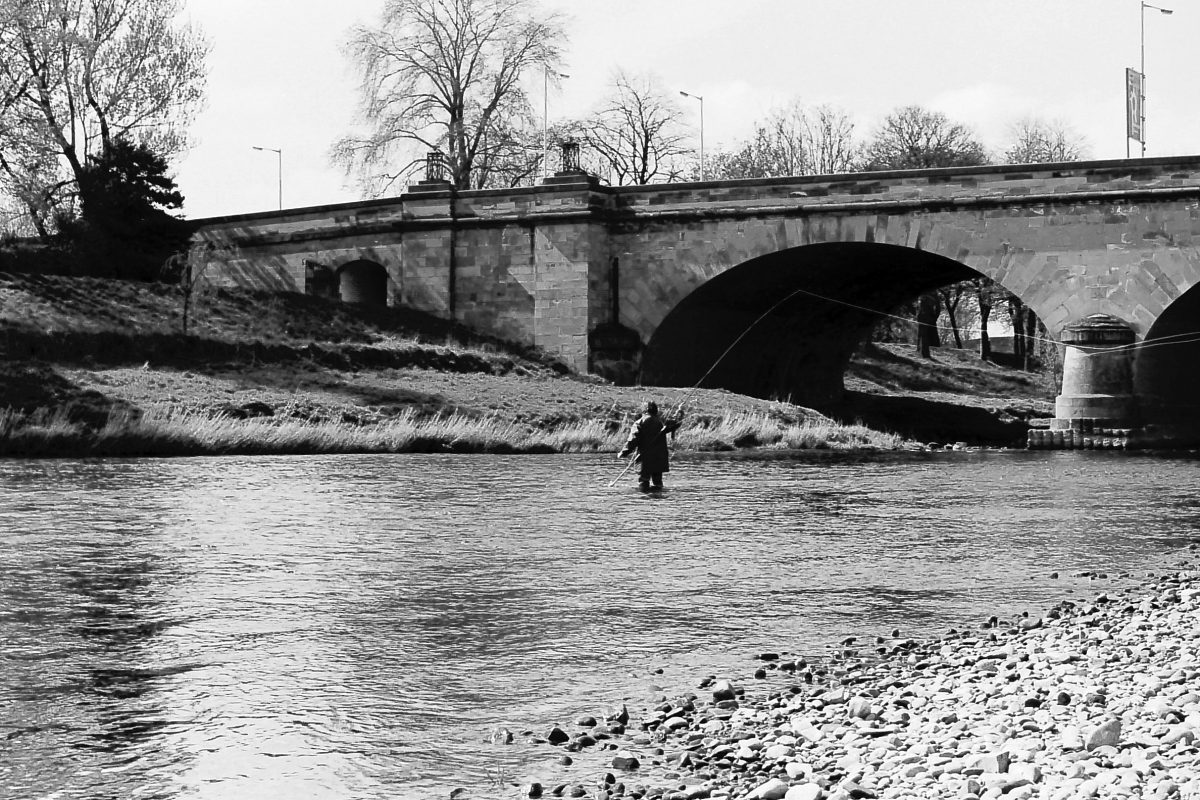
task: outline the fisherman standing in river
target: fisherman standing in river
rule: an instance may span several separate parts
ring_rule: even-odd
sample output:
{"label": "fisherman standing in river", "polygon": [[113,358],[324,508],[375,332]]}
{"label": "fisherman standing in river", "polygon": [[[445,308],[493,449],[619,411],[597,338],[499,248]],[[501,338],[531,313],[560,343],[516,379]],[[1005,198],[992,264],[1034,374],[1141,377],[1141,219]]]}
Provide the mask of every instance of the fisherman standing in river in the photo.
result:
{"label": "fisherman standing in river", "polygon": [[644,407],[644,413],[634,422],[628,441],[617,457],[622,458],[636,451],[635,461],[639,466],[639,488],[643,491],[661,491],[663,487],[663,473],[669,471],[669,455],[666,435],[678,429],[682,420],[682,415],[676,420],[664,420],[660,417],[656,401],[648,401]]}

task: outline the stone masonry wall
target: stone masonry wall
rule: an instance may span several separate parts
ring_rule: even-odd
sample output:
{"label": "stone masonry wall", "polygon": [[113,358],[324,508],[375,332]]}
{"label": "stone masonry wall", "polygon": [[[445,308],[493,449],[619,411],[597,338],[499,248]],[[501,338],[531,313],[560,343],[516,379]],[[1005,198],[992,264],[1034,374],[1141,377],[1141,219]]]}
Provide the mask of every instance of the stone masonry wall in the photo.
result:
{"label": "stone masonry wall", "polygon": [[[1130,201],[1120,200],[946,209],[917,208],[903,213],[880,213],[867,206],[829,212],[814,208],[801,216],[763,209],[701,219],[657,214],[635,224],[625,220],[612,231],[610,246],[621,262],[621,322],[639,331],[647,341],[666,315],[694,289],[717,275],[761,256],[818,243],[847,242],[896,245],[955,260],[999,282],[1033,308],[1053,334],[1070,321],[1098,312],[1124,318],[1140,335],[1145,333],[1165,308],[1200,280],[1200,202],[1167,198]],[[881,256],[881,280],[886,278],[886,258]]]}
{"label": "stone masonry wall", "polygon": [[236,246],[239,257],[223,269],[219,279],[267,288],[302,290],[305,259],[335,267],[361,257],[384,265],[390,275],[392,300],[447,316],[453,303],[456,318],[491,333],[542,346],[580,369],[587,363],[587,332],[610,318],[609,263],[620,262],[620,322],[636,330],[647,343],[672,307],[708,280],[763,255],[823,242],[853,242],[894,245],[953,259],[997,280],[1031,306],[1052,331],[1089,313],[1107,313],[1125,320],[1142,336],[1169,305],[1200,280],[1200,258],[1194,244],[1200,234],[1200,157],[1054,165],[991,167],[617,188],[601,187],[582,176],[564,176],[538,188],[455,192],[434,185],[396,199],[206,220],[198,239]]}

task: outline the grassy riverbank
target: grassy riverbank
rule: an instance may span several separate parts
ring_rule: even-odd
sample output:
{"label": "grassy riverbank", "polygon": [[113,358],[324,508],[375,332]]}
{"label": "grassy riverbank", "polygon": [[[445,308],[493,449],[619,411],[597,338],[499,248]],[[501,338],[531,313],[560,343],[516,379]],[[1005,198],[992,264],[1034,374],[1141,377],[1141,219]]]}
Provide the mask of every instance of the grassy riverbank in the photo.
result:
{"label": "grassy riverbank", "polygon": [[654,396],[666,410],[684,403],[686,421],[674,444],[679,449],[716,450],[755,447],[900,448],[925,440],[1018,443],[1028,419],[1050,413],[1043,391],[1027,374],[980,362],[967,352],[944,350],[933,363],[915,359],[905,346],[874,347],[857,359],[846,382],[851,391],[844,412],[833,418],[802,407],[709,389],[618,387],[570,372],[541,353],[493,339],[411,310],[354,307],[300,295],[214,290],[196,299],[187,335],[181,331],[182,298],[168,286],[89,279],[0,274],[0,410],[0,454],[12,456],[245,454],[343,452],[580,452],[617,450],[642,400]]}
{"label": "grassy riverbank", "polygon": [[701,679],[697,691],[659,700],[653,707],[624,710],[603,720],[583,719],[553,728],[541,740],[574,752],[602,750],[608,767],[593,784],[509,786],[513,797],[564,796],[603,798],[846,800],[853,798],[1001,798],[1071,800],[1094,797],[1171,799],[1200,797],[1200,686],[1200,633],[1194,623],[1200,611],[1200,576],[1192,559],[1185,570],[1147,576],[1140,584],[1083,601],[1063,601],[1040,616],[982,620],[980,626],[927,641],[906,639],[899,630],[870,642],[846,641],[830,657],[811,662],[788,654],[762,654],[753,679]]}

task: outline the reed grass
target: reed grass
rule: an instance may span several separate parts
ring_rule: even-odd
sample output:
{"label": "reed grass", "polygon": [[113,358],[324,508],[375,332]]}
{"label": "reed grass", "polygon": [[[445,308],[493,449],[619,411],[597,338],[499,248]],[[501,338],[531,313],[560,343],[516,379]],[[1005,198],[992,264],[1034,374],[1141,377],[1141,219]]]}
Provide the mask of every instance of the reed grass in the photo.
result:
{"label": "reed grass", "polygon": [[[367,424],[327,420],[313,420],[285,414],[248,418],[161,404],[136,414],[116,409],[99,429],[72,420],[67,410],[0,411],[0,455],[28,457],[81,456],[139,456],[450,452],[457,453],[576,453],[617,451],[624,443],[630,419],[617,426],[595,419],[539,427],[493,416],[475,417],[461,414],[422,416],[411,410],[385,420]],[[791,422],[762,413],[726,412],[719,416],[690,420],[675,435],[677,451],[729,450],[754,447],[780,449],[898,449],[906,444],[900,437],[871,430],[861,425],[843,426],[827,420]]]}
{"label": "reed grass", "polygon": [[860,424],[844,425],[825,418],[802,420],[798,422],[761,412],[728,411],[719,417],[699,420],[693,425],[682,428],[677,435],[678,447],[697,450],[727,450],[753,447],[775,449],[900,449],[906,444],[902,437],[893,434],[877,431]]}

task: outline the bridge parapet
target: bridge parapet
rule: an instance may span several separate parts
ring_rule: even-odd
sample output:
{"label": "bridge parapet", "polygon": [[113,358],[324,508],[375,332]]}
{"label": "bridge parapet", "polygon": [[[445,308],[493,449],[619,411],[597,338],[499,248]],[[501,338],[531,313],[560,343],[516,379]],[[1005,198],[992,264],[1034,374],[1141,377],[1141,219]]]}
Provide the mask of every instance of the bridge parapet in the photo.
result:
{"label": "bridge parapet", "polygon": [[882,205],[906,207],[985,204],[991,201],[1007,204],[1069,201],[1073,195],[1082,200],[1108,195],[1149,196],[1171,190],[1200,191],[1200,157],[1102,161],[1036,165],[1011,165],[895,171],[612,188],[613,206],[619,212],[635,214],[696,211],[710,213],[759,208],[767,204],[804,211],[829,211],[832,207]]}

